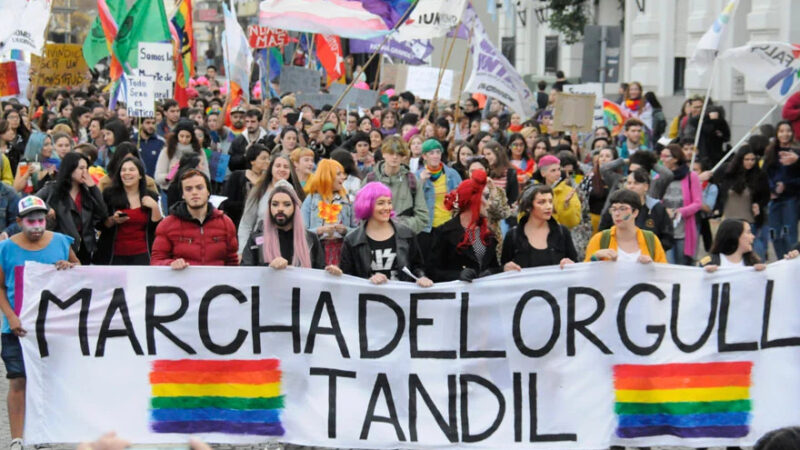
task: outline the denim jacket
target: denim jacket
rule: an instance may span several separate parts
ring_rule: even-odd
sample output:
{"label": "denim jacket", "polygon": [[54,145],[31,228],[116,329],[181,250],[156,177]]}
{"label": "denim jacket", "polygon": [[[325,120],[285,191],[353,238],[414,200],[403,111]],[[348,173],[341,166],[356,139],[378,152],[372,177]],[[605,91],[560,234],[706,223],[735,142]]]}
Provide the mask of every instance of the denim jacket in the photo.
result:
{"label": "denim jacket", "polygon": [[[326,224],[319,214],[320,210],[319,203],[323,201],[321,194],[315,193],[307,196],[302,204],[301,211],[304,223],[306,227],[309,231],[316,232],[317,228]],[[347,198],[342,198],[339,194],[335,194],[332,203],[341,205],[342,207],[338,217],[338,223],[344,225],[348,230],[343,234],[335,232],[333,238],[342,238],[348,233],[357,227],[357,223],[353,211],[353,207]]]}
{"label": "denim jacket", "polygon": [[18,213],[18,203],[20,198],[13,188],[0,182],[0,232],[5,231],[9,237],[18,232],[21,231],[16,221]]}
{"label": "denim jacket", "polygon": [[[423,191],[428,210],[429,218],[429,224],[425,231],[430,231],[434,220],[435,192],[434,184],[429,177],[423,184]],[[443,165],[444,173],[446,180],[446,191],[448,193],[457,188],[462,181],[458,172],[447,165]],[[417,174],[418,179],[425,166],[423,166],[418,169]]]}

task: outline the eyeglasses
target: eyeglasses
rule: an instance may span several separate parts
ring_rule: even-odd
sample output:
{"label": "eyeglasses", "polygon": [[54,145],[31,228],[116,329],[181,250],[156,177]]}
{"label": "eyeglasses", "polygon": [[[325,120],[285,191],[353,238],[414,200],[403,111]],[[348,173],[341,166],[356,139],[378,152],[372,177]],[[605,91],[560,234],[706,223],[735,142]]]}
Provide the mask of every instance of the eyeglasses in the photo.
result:
{"label": "eyeglasses", "polygon": [[516,142],[515,142],[511,144],[511,147],[520,147],[524,146],[524,143]]}
{"label": "eyeglasses", "polygon": [[623,206],[619,207],[613,207],[609,208],[609,212],[613,215],[614,214],[621,214],[630,213],[633,209],[629,206]]}

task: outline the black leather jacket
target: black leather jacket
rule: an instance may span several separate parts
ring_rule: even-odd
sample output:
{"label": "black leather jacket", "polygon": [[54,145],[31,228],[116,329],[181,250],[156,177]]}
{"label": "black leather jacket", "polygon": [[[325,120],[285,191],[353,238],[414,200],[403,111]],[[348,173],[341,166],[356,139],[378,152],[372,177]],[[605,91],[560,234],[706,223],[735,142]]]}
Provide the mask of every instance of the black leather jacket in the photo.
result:
{"label": "black leather jacket", "polygon": [[[373,274],[371,267],[371,253],[366,232],[366,224],[363,224],[345,236],[340,261],[340,269],[346,274],[369,279]],[[398,278],[402,281],[416,281],[401,271],[403,267],[407,267],[417,278],[425,277],[423,257],[415,236],[411,229],[399,223],[391,221],[395,230],[396,254],[396,266],[398,270]]]}

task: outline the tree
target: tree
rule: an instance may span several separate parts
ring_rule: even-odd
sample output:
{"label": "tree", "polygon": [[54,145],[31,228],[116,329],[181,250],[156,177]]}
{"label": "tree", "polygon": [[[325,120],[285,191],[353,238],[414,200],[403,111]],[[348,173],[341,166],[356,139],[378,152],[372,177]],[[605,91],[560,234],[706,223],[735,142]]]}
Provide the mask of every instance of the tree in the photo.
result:
{"label": "tree", "polygon": [[560,32],[564,37],[565,43],[570,45],[580,41],[583,37],[583,31],[590,18],[587,17],[588,9],[586,0],[549,0],[549,25],[552,29]]}

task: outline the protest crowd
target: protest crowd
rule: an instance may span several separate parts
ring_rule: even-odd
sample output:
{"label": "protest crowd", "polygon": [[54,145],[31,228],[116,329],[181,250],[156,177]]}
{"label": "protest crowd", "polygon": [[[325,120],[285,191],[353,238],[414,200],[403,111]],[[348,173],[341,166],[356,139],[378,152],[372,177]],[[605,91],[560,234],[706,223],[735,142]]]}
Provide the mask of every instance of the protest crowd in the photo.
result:
{"label": "protest crowd", "polygon": [[[106,88],[108,74],[95,71],[89,85],[58,87],[32,86],[32,107],[16,98],[3,101],[0,123],[0,239],[2,356],[10,383],[8,403],[13,449],[21,449],[25,398],[25,372],[19,340],[26,332],[14,310],[15,268],[29,261],[52,263],[62,270],[77,265],[151,265],[191,271],[194,266],[266,266],[277,271],[293,267],[325,270],[319,276],[354,275],[379,286],[391,280],[411,282],[424,289],[450,280],[469,282],[501,272],[595,261],[698,266],[708,271],[744,265],[763,271],[767,262],[798,257],[800,174],[800,92],[788,99],[780,122],[763,125],[741,145],[734,149],[724,108],[699,96],[688,97],[679,111],[664,111],[656,95],[634,80],[620,84],[619,97],[606,100],[619,119],[585,132],[556,131],[557,100],[568,84],[561,73],[555,83],[540,82],[533,98],[534,114],[524,115],[495,98],[479,92],[459,92],[459,101],[423,100],[415,93],[366,76],[350,55],[344,55],[342,82],[375,86],[379,99],[370,107],[300,103],[298,93],[282,90],[275,77],[267,90],[254,79],[245,89],[259,88],[259,95],[233,95],[231,85],[218,68],[199,61],[179,99],[160,99],[152,117],[131,117],[127,105]],[[315,57],[312,48],[298,45],[287,63],[300,67]],[[323,77],[321,89],[329,88],[328,77]]]}

